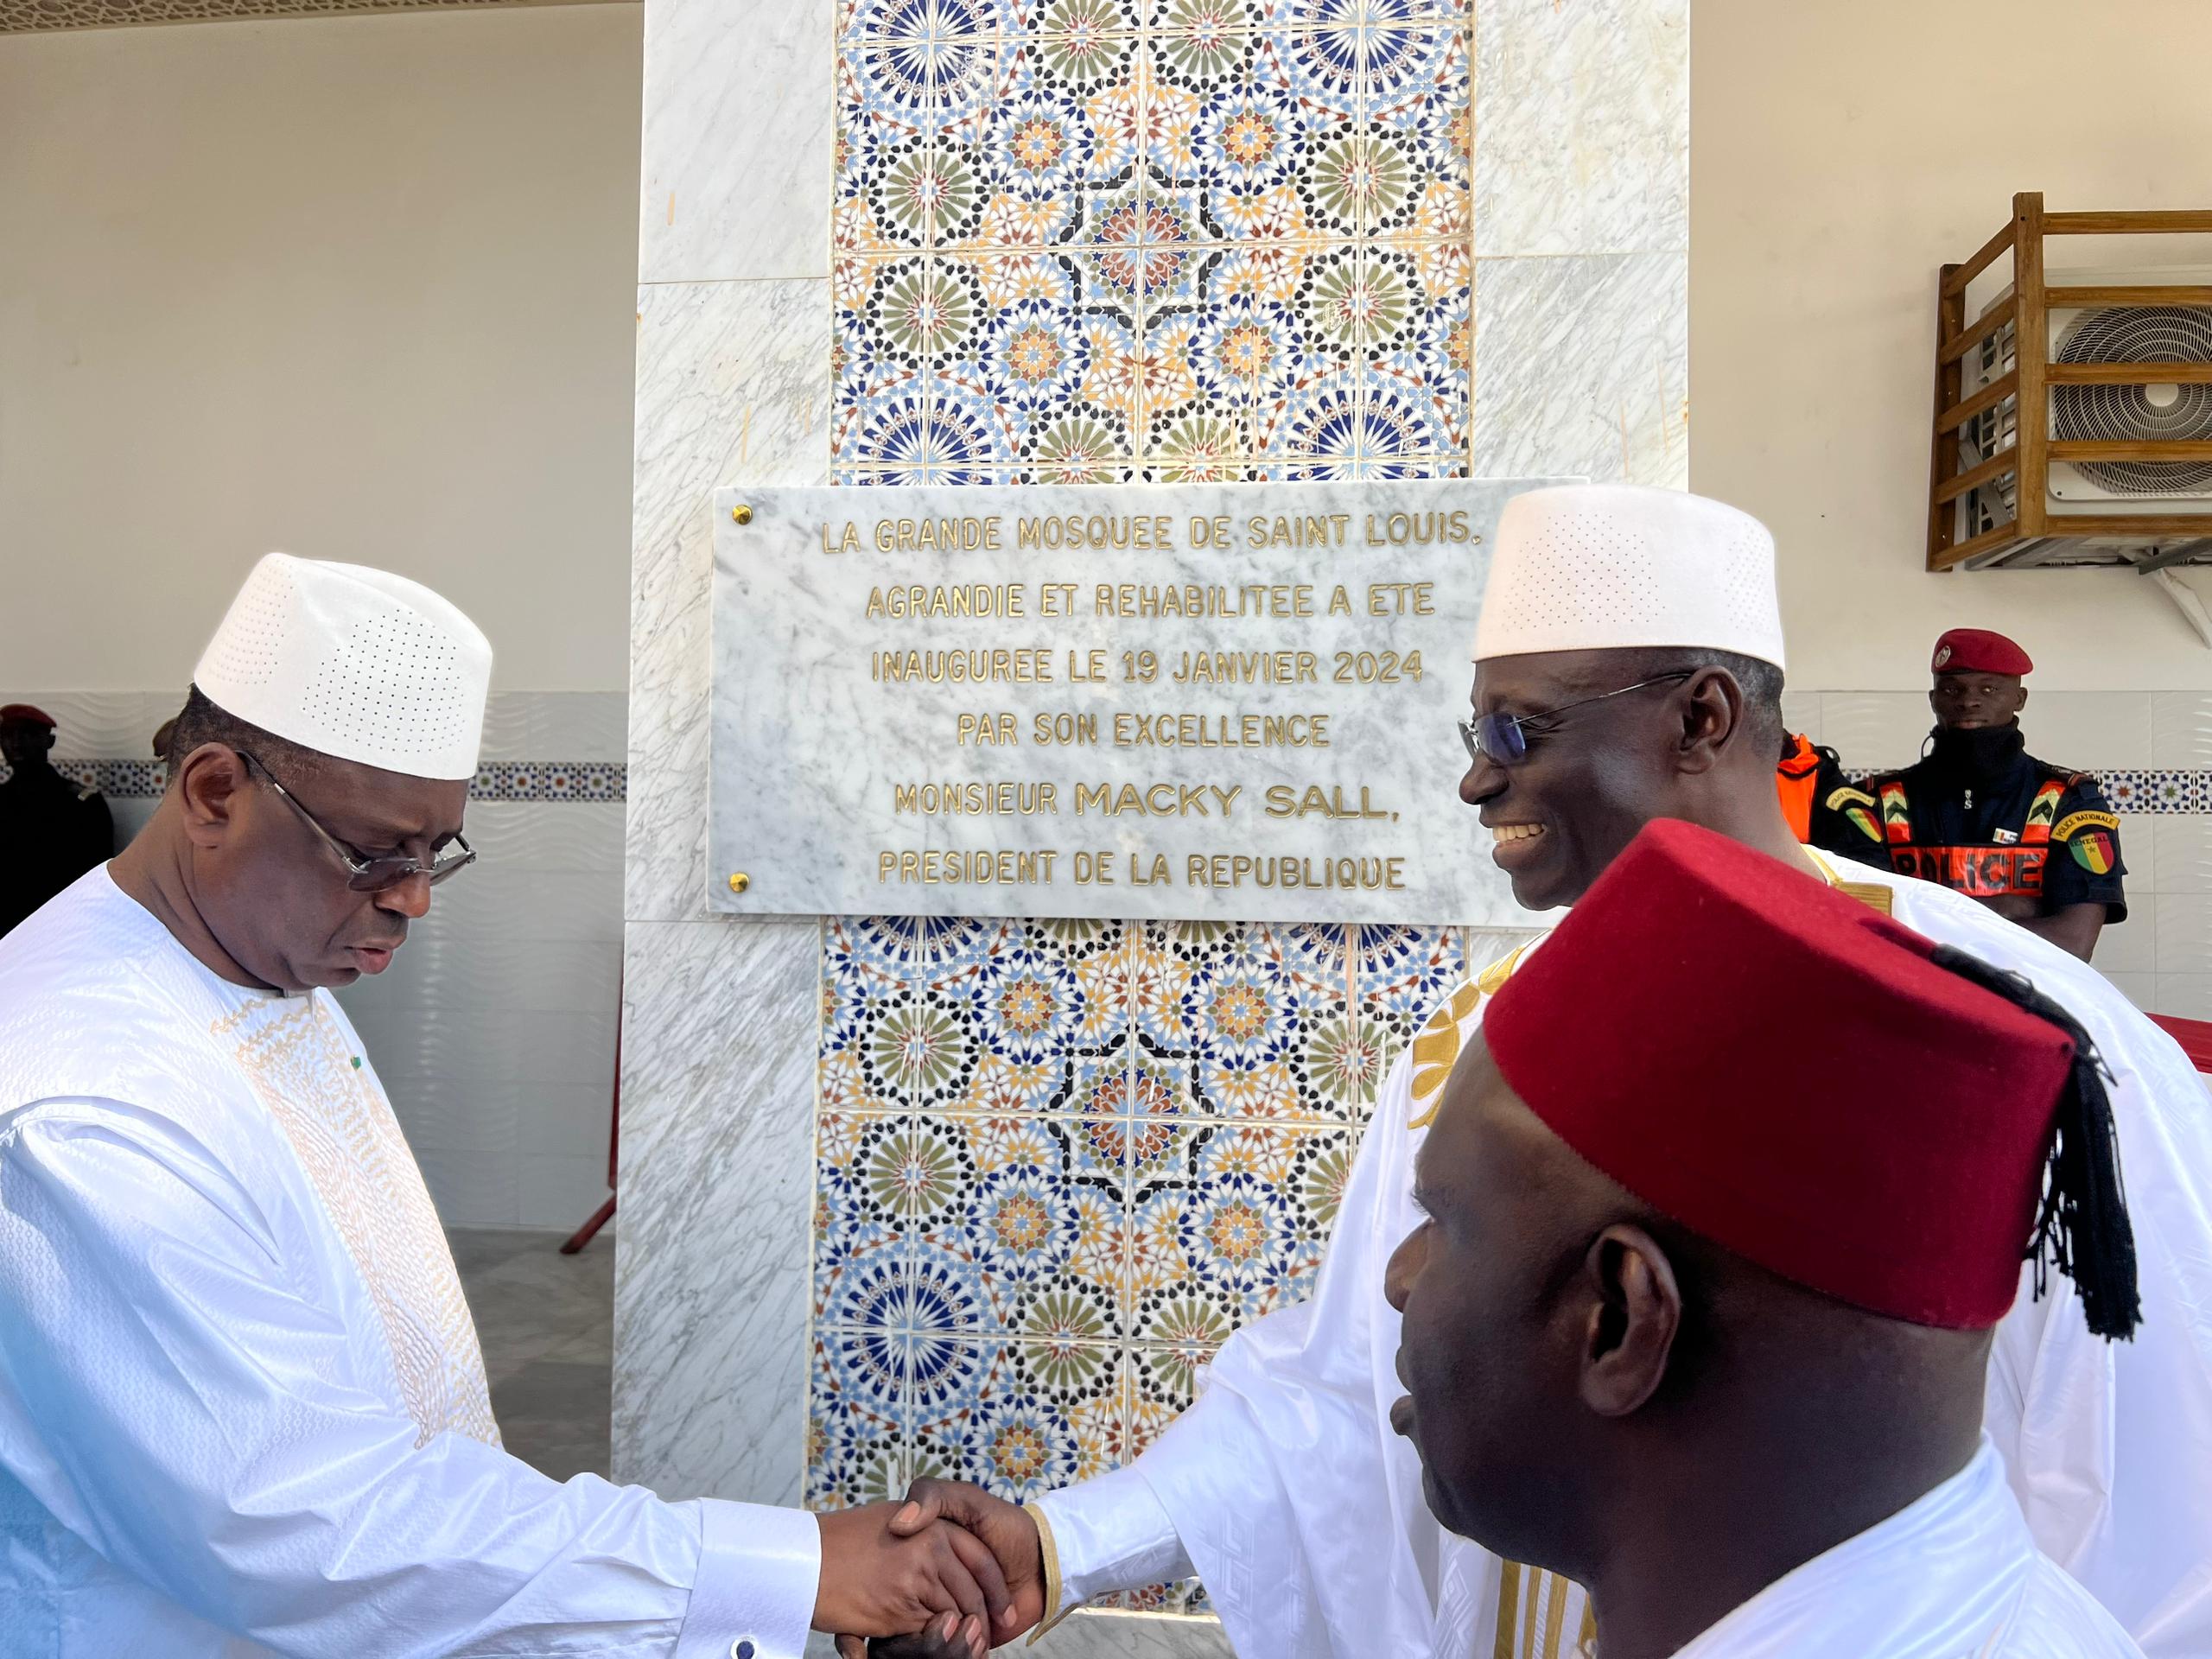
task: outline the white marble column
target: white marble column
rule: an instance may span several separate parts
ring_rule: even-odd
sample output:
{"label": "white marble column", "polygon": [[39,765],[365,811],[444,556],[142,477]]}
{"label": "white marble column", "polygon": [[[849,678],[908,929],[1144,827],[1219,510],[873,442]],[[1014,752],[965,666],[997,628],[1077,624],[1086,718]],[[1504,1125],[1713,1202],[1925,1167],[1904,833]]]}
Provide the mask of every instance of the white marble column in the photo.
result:
{"label": "white marble column", "polygon": [[622,1107],[613,1457],[616,1476],[662,1491],[796,1503],[801,1482],[818,936],[811,921],[740,924],[709,918],[703,906],[710,492],[723,483],[817,483],[826,476],[831,0],[652,0],[647,8],[638,330]]}

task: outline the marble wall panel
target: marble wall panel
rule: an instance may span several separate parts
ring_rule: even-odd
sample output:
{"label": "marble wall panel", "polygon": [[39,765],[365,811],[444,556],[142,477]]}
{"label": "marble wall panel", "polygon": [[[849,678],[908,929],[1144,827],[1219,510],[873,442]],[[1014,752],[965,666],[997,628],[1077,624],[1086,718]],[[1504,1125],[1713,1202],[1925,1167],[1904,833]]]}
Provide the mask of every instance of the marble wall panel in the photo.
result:
{"label": "marble wall panel", "polygon": [[647,284],[826,276],[828,270],[832,137],[828,103],[821,91],[830,61],[834,0],[656,0],[646,9],[639,232],[639,282]]}
{"label": "marble wall panel", "polygon": [[1476,28],[1477,144],[1473,210],[1475,247],[1483,257],[1675,251],[1688,249],[1689,0],[1478,0]]}
{"label": "marble wall panel", "polygon": [[[882,550],[853,490],[763,491],[740,485],[717,493],[711,856],[715,874],[747,872],[743,892],[712,891],[714,907],[747,916],[871,906],[937,914],[982,906],[1010,914],[1510,923],[1517,914],[1502,873],[1469,859],[1440,810],[1454,798],[1467,758],[1452,729],[1466,704],[1465,658],[1489,539],[1507,499],[1533,481],[1484,480],[1371,485],[1106,486],[906,492],[897,511],[933,524],[976,514],[977,545],[945,555]],[[1134,603],[1101,609],[1074,578],[1097,569],[1097,556],[1018,546],[1041,516],[1048,550],[1063,522],[1143,543],[1108,555],[1125,590],[1224,599],[1217,613],[1137,617]],[[870,597],[899,583],[955,577],[980,592],[1010,588],[1008,608],[1030,620],[883,617]],[[925,678],[918,659],[951,653],[955,665],[1021,639],[1050,640],[1036,683]],[[982,814],[935,802],[941,784],[1040,791],[1020,810]],[[905,867],[926,855],[983,861],[983,879],[925,880]],[[1090,722],[1090,740],[1038,747],[1031,722]],[[962,734],[985,705],[1006,722],[1004,743]],[[903,683],[877,684],[877,657],[918,660]],[[1298,524],[1334,530],[1326,549],[1292,544]],[[1211,522],[1236,544],[1192,546],[1189,527]],[[1041,569],[1071,578],[1059,597],[1024,580]],[[1284,532],[1255,550],[1243,533],[1247,521]],[[1081,861],[1105,857],[1108,880],[1090,880]],[[1035,866],[990,874],[993,855]],[[925,798],[900,809],[894,796],[920,786]],[[1389,583],[1422,590],[1402,607]],[[844,525],[852,546],[825,557]],[[1083,791],[1109,798],[1085,811]],[[887,880],[878,855],[901,867]]]}
{"label": "marble wall panel", "polygon": [[631,923],[626,958],[623,1173],[616,1291],[617,1382],[612,1455],[619,1479],[645,1483],[666,1497],[708,1494],[766,1503],[798,1503],[806,1438],[806,1331],[812,1128],[820,931],[813,923]]}
{"label": "marble wall panel", "polygon": [[1684,488],[1688,480],[1688,253],[1684,251],[1478,259],[1478,316],[1474,347],[1475,395],[1473,469],[1477,476],[1522,476],[1536,467],[1555,473]]}
{"label": "marble wall panel", "polygon": [[709,599],[712,553],[709,496],[727,482],[808,484],[822,481],[828,401],[823,374],[830,356],[828,283],[819,280],[644,286],[639,291],[633,566],[630,816],[626,849],[626,914],[633,920],[676,920],[703,914],[709,719]]}

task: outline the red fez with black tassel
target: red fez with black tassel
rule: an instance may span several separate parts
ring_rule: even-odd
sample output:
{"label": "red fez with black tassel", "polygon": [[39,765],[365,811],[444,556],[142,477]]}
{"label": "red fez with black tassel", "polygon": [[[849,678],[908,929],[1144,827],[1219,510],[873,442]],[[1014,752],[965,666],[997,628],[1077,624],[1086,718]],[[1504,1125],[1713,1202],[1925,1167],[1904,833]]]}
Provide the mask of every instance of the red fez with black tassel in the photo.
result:
{"label": "red fez with black tassel", "polygon": [[1789,1281],[1880,1315],[1954,1329],[1993,1326],[2014,1302],[2024,1258],[2035,1257],[2037,1294],[2052,1266],[2075,1278],[2090,1330],[2112,1338],[2131,1335],[2139,1318],[2133,1243],[2125,1207],[2111,1109],[2095,1049],[2080,1024],[2023,979],[1921,937],[1804,872],[1706,830],[1663,820],[1648,825],[1490,1003],[1482,1030],[1503,1077],[1537,1116],[1582,1158],[1682,1226]]}

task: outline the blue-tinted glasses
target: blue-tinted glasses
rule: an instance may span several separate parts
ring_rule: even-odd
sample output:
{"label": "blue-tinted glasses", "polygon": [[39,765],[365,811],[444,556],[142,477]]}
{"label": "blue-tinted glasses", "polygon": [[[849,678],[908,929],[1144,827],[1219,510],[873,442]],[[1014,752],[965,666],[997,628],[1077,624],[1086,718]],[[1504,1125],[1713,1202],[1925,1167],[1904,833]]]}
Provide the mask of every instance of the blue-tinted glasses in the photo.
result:
{"label": "blue-tinted glasses", "polygon": [[1604,702],[1656,685],[1677,682],[1690,677],[1697,670],[1685,669],[1658,675],[1618,690],[1536,713],[1517,715],[1494,713],[1478,716],[1471,723],[1464,720],[1455,722],[1471,760],[1486,760],[1500,766],[1516,766],[1527,758],[1530,738],[1544,734],[1528,729],[1573,709]]}

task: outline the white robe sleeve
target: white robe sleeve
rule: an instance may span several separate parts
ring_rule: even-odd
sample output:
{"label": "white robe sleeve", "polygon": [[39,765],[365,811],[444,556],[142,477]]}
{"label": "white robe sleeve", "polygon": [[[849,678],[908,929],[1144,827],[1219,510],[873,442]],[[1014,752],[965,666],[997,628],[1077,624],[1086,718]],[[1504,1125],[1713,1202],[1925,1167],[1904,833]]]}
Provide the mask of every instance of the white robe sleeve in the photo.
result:
{"label": "white robe sleeve", "polygon": [[1097,1597],[1154,1584],[1173,1584],[1195,1572],[1169,1516],[1140,1469],[1128,1466],[1035,1501],[1052,1527],[1053,1551],[1062,1574],[1060,1605],[1046,1610],[1047,1620]]}
{"label": "white robe sleeve", "polygon": [[[1211,1367],[1199,1398],[1133,1466],[1158,1503],[1139,1519],[1104,1516],[1122,1489],[1090,1482],[1045,1499],[1065,1580],[1090,1594],[1136,1585],[1113,1581],[1111,1554],[1179,1541],[1238,1653],[1313,1659],[1362,1653],[1416,1659],[1431,1652],[1438,1618],[1431,1609],[1443,1536],[1423,1502],[1417,1455],[1386,1421],[1387,1403],[1403,1392],[1394,1374],[1399,1319],[1379,1294],[1389,1257],[1414,1227],[1411,1165],[1421,1139],[1413,1081],[1417,1069],[1439,1089],[1471,1021],[1476,995],[1471,985],[1446,1001],[1393,1068],[1361,1144],[1313,1300],[1257,1320],[1233,1335]],[[1471,1609],[1447,1609],[1463,1639]],[[1450,1052],[1421,1046],[1434,1028]],[[1085,1548],[1091,1537],[1116,1540],[1104,1552]]]}
{"label": "white robe sleeve", "polygon": [[632,1659],[720,1659],[748,1640],[758,1659],[795,1659],[804,1649],[817,1586],[819,1531],[799,1512],[702,1501],[672,1505],[588,1474],[558,1484],[495,1448],[448,1432],[417,1446],[418,1430],[358,1374],[343,1324],[281,1261],[251,1195],[173,1122],[116,1102],[43,1102],[0,1125],[0,1460],[59,1523],[111,1564],[210,1624],[300,1659],[589,1653]]}
{"label": "white robe sleeve", "polygon": [[2181,1052],[2094,969],[1961,895],[1907,878],[1891,877],[1897,920],[2027,977],[2086,1026],[2107,1066],[2126,1198],[2136,1240],[2142,1322],[2132,1340],[2113,1344],[2088,1332],[2072,1281],[2052,1273],[2042,1300],[2031,1296],[2031,1272],[1995,1336],[1986,1400],[1986,1424],[2037,1545],[2109,1609],[2152,1659],[2202,1659],[2212,1653],[2212,1096]]}

